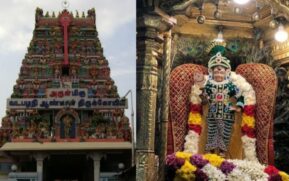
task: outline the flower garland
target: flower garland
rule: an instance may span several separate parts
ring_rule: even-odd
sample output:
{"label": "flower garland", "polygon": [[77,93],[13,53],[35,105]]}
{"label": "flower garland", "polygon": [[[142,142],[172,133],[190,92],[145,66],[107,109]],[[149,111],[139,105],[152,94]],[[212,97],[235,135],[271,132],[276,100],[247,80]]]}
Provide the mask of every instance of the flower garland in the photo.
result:
{"label": "flower garland", "polygon": [[[202,101],[200,97],[201,93],[202,95],[202,90],[201,92],[199,85],[194,84],[192,87],[190,98],[191,105],[190,106],[190,111],[188,121],[188,129],[189,129],[188,133],[185,138],[185,142],[184,147],[185,152],[188,152],[196,154],[198,151],[198,147],[199,137],[202,131],[202,115],[201,117],[202,111],[202,107],[201,103]],[[206,79],[207,81],[207,77],[205,77]]]}
{"label": "flower garland", "polygon": [[240,75],[235,73],[236,72],[231,72],[231,79],[234,85],[235,84],[239,89],[239,94],[244,97],[244,107],[242,115],[242,119],[241,128],[243,135],[241,138],[243,144],[243,148],[246,160],[254,161],[258,161],[256,154],[256,146],[255,125],[255,113],[256,97],[255,92],[252,86],[247,82],[245,78]]}
{"label": "flower garland", "polygon": [[[241,127],[243,134],[242,138],[243,148],[246,160],[257,161],[256,153],[255,122],[255,109],[256,99],[255,92],[252,86],[247,82],[245,78],[240,75],[236,74],[235,72],[231,72],[231,76],[230,77],[233,84],[237,86],[238,89],[237,96],[244,96],[244,107],[242,117],[242,122]],[[200,95],[202,94],[201,87],[200,85],[194,84],[191,89],[190,102],[191,102],[190,107],[190,111],[188,121],[188,133],[185,138],[184,151],[189,152],[195,154],[198,152],[198,145],[199,137],[202,131],[202,107]],[[209,79],[205,76],[205,82]]]}
{"label": "flower garland", "polygon": [[167,156],[166,165],[170,171],[175,173],[175,175],[169,179],[173,180],[173,177],[183,179],[184,180],[200,180],[204,181],[211,180],[221,181],[225,180],[232,181],[263,181],[272,180],[289,181],[289,175],[284,172],[280,171],[273,166],[265,166],[259,163],[259,162],[243,160],[226,160],[217,155],[213,154],[207,154],[203,155],[197,154],[192,154],[184,152],[177,152]]}

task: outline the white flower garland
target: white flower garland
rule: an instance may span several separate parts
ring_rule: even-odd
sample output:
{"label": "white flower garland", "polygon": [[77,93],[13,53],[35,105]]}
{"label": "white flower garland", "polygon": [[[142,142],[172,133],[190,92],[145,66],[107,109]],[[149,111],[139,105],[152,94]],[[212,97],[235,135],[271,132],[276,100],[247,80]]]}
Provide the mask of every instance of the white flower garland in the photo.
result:
{"label": "white flower garland", "polygon": [[251,181],[250,176],[248,174],[244,173],[239,169],[237,168],[235,168],[227,175],[227,179],[225,180],[234,181]]}
{"label": "white flower garland", "polygon": [[[231,73],[230,77],[233,84],[236,85],[239,90],[239,91],[236,96],[241,96],[241,94],[244,98],[244,105],[255,105],[256,103],[256,97],[255,92],[252,86],[247,82],[245,78],[240,75],[235,73],[236,72],[231,72]],[[243,135],[241,139],[243,144],[243,148],[246,160],[259,162],[258,161],[256,154],[256,138],[251,138],[245,135]],[[198,153],[198,151],[199,135],[193,131],[190,130],[186,136],[185,138],[184,151],[187,152],[194,154]],[[202,100],[201,100],[200,96],[202,92],[199,85],[195,84],[194,84],[191,89],[190,100],[192,104],[201,104]],[[208,76],[205,76],[205,81],[204,86],[208,80]]]}
{"label": "white flower garland", "polygon": [[265,166],[257,162],[251,161],[241,160],[237,160],[233,159],[235,160],[227,160],[228,162],[233,163],[236,167],[227,175],[226,175],[218,168],[214,166],[209,163],[204,166],[201,170],[208,176],[209,180],[222,181],[226,180],[231,181],[268,181],[269,176],[268,174],[264,172]]}
{"label": "white flower garland", "polygon": [[189,131],[185,138],[184,151],[185,152],[191,153],[195,154],[198,153],[198,146],[199,140],[199,136],[196,132],[189,130]]}
{"label": "white flower garland", "polygon": [[222,181],[226,180],[226,176],[227,175],[223,174],[223,172],[212,165],[208,163],[208,164],[205,165],[201,170],[208,176],[210,181],[212,180],[213,181]]}
{"label": "white flower garland", "polygon": [[[245,78],[240,75],[235,73],[236,72],[231,72],[231,77],[230,75],[233,84],[237,86],[239,89],[239,95],[242,95],[244,98],[244,105],[255,105],[256,103],[256,95],[254,90],[252,86],[247,82]],[[256,138],[251,138],[245,135],[244,134],[241,138],[243,145],[242,145],[244,152],[246,161],[247,160],[259,162],[258,161],[256,154]]]}
{"label": "white flower garland", "polygon": [[249,161],[254,161],[258,162],[258,160],[256,154],[256,138],[251,138],[245,135],[244,134],[241,138],[243,145],[242,144],[245,156],[245,159]]}
{"label": "white flower garland", "polygon": [[226,160],[229,162],[233,163],[236,167],[232,172],[237,169],[238,171],[239,169],[242,174],[242,178],[244,174],[245,175],[250,177],[249,180],[256,181],[268,181],[269,175],[264,172],[265,166],[261,164],[258,162],[253,161],[239,160],[234,159],[232,160]]}
{"label": "white flower garland", "polygon": [[251,84],[248,83],[245,78],[240,75],[235,73],[236,72],[231,72],[231,76],[230,77],[232,81],[232,83],[238,87],[239,89],[239,95],[242,95],[244,98],[244,104],[247,105],[255,105],[256,103],[256,97],[255,92]]}

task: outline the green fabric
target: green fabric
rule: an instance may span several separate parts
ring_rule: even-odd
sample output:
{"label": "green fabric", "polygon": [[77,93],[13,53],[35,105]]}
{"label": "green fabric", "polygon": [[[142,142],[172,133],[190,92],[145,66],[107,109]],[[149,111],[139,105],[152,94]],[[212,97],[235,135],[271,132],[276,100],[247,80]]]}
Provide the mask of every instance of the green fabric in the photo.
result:
{"label": "green fabric", "polygon": [[210,50],[209,54],[210,56],[214,56],[215,55],[219,52],[223,55],[221,56],[225,56],[225,55],[227,51],[226,47],[220,45],[216,45]]}

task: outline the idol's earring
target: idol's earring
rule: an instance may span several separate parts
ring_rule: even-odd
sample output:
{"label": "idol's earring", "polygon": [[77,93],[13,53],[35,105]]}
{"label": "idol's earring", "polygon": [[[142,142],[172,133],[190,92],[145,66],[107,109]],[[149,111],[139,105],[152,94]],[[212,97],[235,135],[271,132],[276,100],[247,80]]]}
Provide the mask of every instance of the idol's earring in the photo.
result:
{"label": "idol's earring", "polygon": [[208,78],[209,80],[213,80],[212,71],[209,70],[209,74]]}
{"label": "idol's earring", "polygon": [[230,69],[227,69],[226,71],[225,80],[229,80],[230,78],[231,73]]}

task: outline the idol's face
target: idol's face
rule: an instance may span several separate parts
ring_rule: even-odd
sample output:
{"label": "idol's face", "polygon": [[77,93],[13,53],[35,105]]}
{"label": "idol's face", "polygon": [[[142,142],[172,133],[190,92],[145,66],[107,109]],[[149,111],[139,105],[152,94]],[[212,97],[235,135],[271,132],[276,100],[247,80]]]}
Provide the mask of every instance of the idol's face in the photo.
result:
{"label": "idol's face", "polygon": [[214,67],[213,68],[213,79],[217,82],[221,82],[225,80],[226,73],[226,69],[222,66],[216,66]]}

